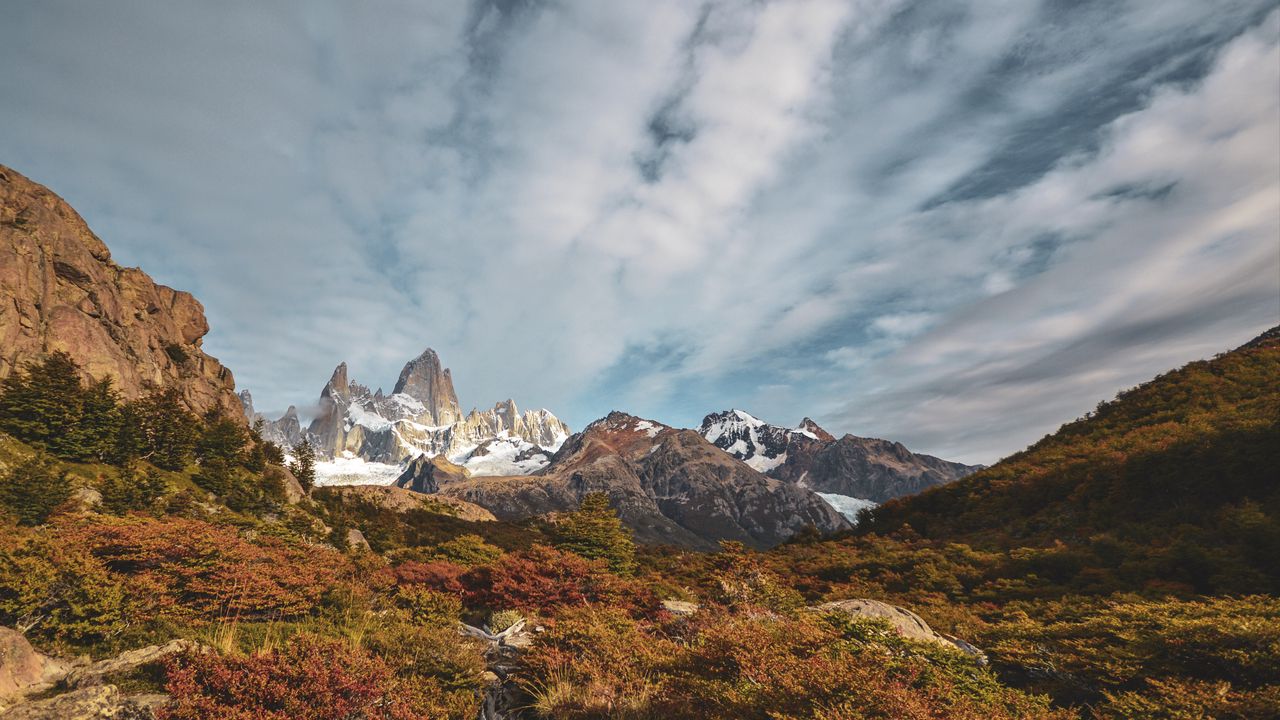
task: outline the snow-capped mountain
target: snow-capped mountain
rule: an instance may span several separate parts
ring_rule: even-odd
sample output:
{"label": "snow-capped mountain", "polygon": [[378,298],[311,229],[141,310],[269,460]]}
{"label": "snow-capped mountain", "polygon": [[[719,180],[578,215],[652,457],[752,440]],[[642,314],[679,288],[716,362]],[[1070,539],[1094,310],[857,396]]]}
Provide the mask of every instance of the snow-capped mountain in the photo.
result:
{"label": "snow-capped mountain", "polygon": [[847,435],[837,439],[807,417],[795,429],[772,425],[740,410],[730,410],[705,416],[699,431],[708,441],[768,476],[810,487],[850,517],[868,503],[875,504],[949,482],[976,471],[981,466],[969,466],[911,452],[902,444],[885,440]]}
{"label": "snow-capped mountain", "polygon": [[700,432],[708,441],[745,462],[758,471],[766,474],[787,461],[789,447],[796,441],[828,442],[835,439],[806,417],[797,428],[785,428],[767,423],[741,410],[732,409],[724,412],[710,414],[704,418]]}
{"label": "snow-capped mountain", "polygon": [[[319,482],[348,483],[363,478],[394,478],[399,467],[417,456],[442,456],[478,475],[528,474],[545,466],[570,433],[569,428],[545,408],[521,413],[511,399],[495,404],[492,409],[462,415],[449,369],[443,367],[435,351],[428,349],[405,365],[390,395],[350,379],[346,363],[340,363],[322,390],[316,415],[305,432],[324,460],[318,470]],[[297,426],[295,411],[276,421],[264,423],[263,436],[291,448],[305,433]],[[241,398],[247,416],[253,421],[252,400],[245,391]]]}

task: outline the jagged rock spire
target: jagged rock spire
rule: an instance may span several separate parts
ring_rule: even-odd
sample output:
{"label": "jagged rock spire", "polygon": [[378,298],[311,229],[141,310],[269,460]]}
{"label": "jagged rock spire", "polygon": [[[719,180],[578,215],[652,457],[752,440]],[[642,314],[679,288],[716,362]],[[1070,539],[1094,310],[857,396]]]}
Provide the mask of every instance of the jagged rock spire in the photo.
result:
{"label": "jagged rock spire", "polygon": [[406,363],[393,390],[393,394],[405,394],[421,402],[431,413],[434,425],[446,425],[456,422],[462,418],[450,371],[443,367],[438,355],[434,350],[429,348],[416,358]]}

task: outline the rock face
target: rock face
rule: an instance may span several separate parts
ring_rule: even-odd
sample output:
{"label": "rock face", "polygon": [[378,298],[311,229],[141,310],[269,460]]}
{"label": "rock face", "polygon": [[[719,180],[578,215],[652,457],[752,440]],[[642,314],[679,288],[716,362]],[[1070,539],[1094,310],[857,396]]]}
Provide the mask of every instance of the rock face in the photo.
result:
{"label": "rock face", "polygon": [[807,418],[795,429],[771,425],[740,410],[730,410],[705,416],[699,431],[709,442],[771,477],[806,486],[818,492],[836,494],[880,503],[953,481],[978,470],[982,466],[969,466],[911,452],[902,444],[884,440],[846,435],[837,439]]}
{"label": "rock face", "polygon": [[471,476],[464,468],[450,462],[442,456],[437,455],[433,457],[419,456],[409,463],[404,472],[395,482],[393,486],[421,493],[437,493],[442,485],[467,480]]}
{"label": "rock face", "polygon": [[[461,417],[458,401],[452,382],[450,370],[443,368],[440,359],[435,351],[429,348],[420,355],[407,363],[402,370],[393,391],[393,395],[403,394],[422,403],[426,412],[430,413],[431,425],[447,425],[457,422]],[[425,421],[427,416],[423,414],[418,416],[421,421]]]}
{"label": "rock face", "polygon": [[81,366],[88,379],[111,377],[126,400],[160,389],[177,388],[188,407],[199,413],[217,407],[239,417],[242,408],[231,372],[200,348],[209,327],[200,303],[188,293],[157,284],[139,268],[123,268],[113,262],[106,246],[66,202],[44,187],[0,165],[0,379],[26,363],[54,351],[67,351]]}
{"label": "rock face", "polygon": [[486,507],[500,519],[511,520],[576,509],[585,493],[605,492],[621,518],[642,542],[673,544],[712,550],[720,540],[737,540],[756,548],[776,545],[808,525],[826,533],[848,527],[846,521],[811,491],[792,483],[769,478],[715,448],[695,431],[677,429],[615,411],[567,440],[544,471],[528,477],[474,478],[441,486],[438,492]]}
{"label": "rock face", "polygon": [[0,628],[0,716],[6,720],[95,720],[99,718],[153,718],[154,710],[169,698],[163,694],[125,695],[116,686],[103,682],[109,677],[154,665],[175,654],[200,649],[194,642],[180,639],[165,644],[126,651],[114,657],[91,663],[84,659],[68,662],[59,661],[35,651],[21,634],[8,628]]}
{"label": "rock face", "polygon": [[[455,462],[465,465],[477,448],[492,440],[503,440],[511,447],[502,449],[502,458],[494,457],[494,448],[488,448],[476,457],[490,456],[477,474],[492,474],[506,470],[540,468],[570,433],[567,427],[546,409],[520,413],[513,401],[507,400],[484,412],[473,410],[463,418],[460,412],[449,369],[442,368],[438,355],[429,349],[405,365],[391,395],[375,391],[349,378],[346,363],[339,364],[320,394],[319,412],[306,431],[321,454],[333,458],[347,453],[371,462],[398,464],[419,455],[443,455]],[[288,413],[272,429],[283,434],[291,431]],[[523,453],[523,461],[534,461],[519,466],[516,457]],[[539,454],[544,462],[535,462]]]}

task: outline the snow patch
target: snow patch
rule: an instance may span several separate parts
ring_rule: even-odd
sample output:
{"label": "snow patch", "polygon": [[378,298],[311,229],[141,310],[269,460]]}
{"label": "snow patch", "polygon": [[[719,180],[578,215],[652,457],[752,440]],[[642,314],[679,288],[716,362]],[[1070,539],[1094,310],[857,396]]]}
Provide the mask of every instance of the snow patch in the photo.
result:
{"label": "snow patch", "polygon": [[403,471],[402,465],[397,465],[367,461],[349,452],[344,452],[342,456],[337,457],[330,461],[316,462],[316,486],[356,485],[360,484],[391,485]]}
{"label": "snow patch", "polygon": [[[770,458],[762,454],[756,454],[744,460],[745,463],[762,474],[766,473],[784,463],[785,463],[788,453],[784,452],[774,458]],[[738,440],[738,445],[742,442]]]}
{"label": "snow patch", "polygon": [[857,524],[859,510],[876,508],[878,503],[865,499],[839,494],[818,492],[817,495],[853,524]]}

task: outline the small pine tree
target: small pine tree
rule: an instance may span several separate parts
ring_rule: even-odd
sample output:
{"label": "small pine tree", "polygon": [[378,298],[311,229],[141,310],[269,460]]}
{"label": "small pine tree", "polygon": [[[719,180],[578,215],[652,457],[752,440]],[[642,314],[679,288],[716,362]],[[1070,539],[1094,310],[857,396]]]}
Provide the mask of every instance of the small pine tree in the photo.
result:
{"label": "small pine tree", "polygon": [[86,458],[101,461],[108,461],[113,453],[123,420],[118,395],[114,388],[110,376],[91,384],[83,393],[81,420],[77,428],[80,437],[78,442],[85,450]]}
{"label": "small pine tree", "polygon": [[57,456],[68,459],[84,459],[91,455],[78,428],[81,421],[84,394],[78,366],[70,356],[63,352],[54,352],[40,361],[33,363],[0,382],[0,429],[24,441],[42,448]]}
{"label": "small pine tree", "polygon": [[198,419],[184,408],[178,391],[172,388],[149,395],[126,406],[117,453],[120,457],[135,457],[148,460],[164,470],[181,471],[192,461],[197,441],[200,436]]}
{"label": "small pine tree", "polygon": [[203,431],[196,445],[196,457],[203,465],[214,460],[230,465],[239,463],[242,459],[242,454],[248,441],[248,436],[243,427],[220,411],[215,410],[206,415]]}
{"label": "small pine tree", "polygon": [[267,467],[267,455],[266,444],[262,437],[262,431],[265,424],[262,418],[258,416],[253,423],[248,434],[249,444],[243,453],[242,463],[246,469],[256,473],[262,473]]}
{"label": "small pine tree", "polygon": [[604,493],[589,493],[582,498],[579,509],[563,518],[556,526],[557,547],[590,559],[604,559],[614,573],[625,575],[633,574],[636,566],[634,541],[630,532],[621,522]]}
{"label": "small pine tree", "polygon": [[38,525],[44,523],[56,508],[66,502],[72,492],[66,473],[53,458],[44,453],[39,452],[14,466],[0,477],[0,505],[7,509],[24,525]]}
{"label": "small pine tree", "polygon": [[294,461],[290,464],[289,468],[299,482],[305,492],[309,495],[315,483],[315,465],[316,461],[314,448],[308,438],[304,437],[302,441],[293,448]]}
{"label": "small pine tree", "polygon": [[108,476],[101,486],[102,504],[103,508],[112,514],[121,515],[133,510],[146,510],[151,508],[157,499],[164,495],[167,487],[163,479],[152,470],[139,471],[136,463],[128,463],[116,474]]}

